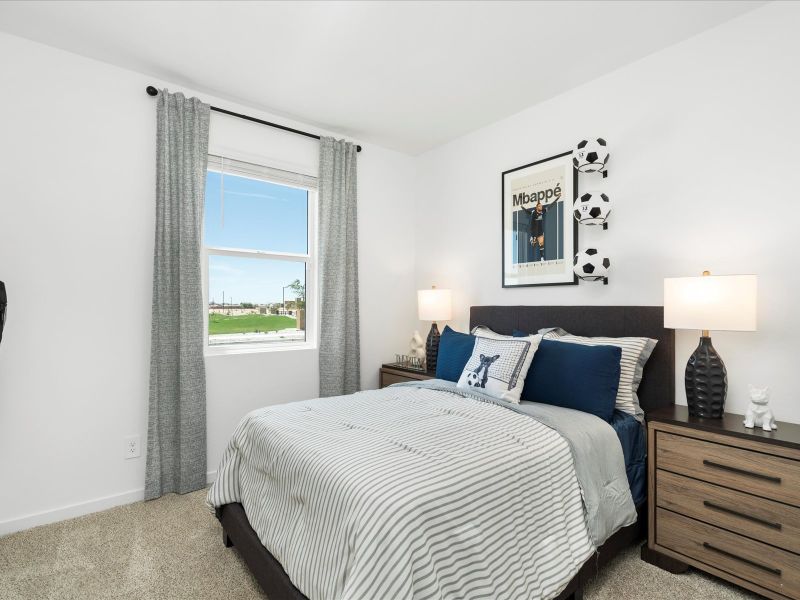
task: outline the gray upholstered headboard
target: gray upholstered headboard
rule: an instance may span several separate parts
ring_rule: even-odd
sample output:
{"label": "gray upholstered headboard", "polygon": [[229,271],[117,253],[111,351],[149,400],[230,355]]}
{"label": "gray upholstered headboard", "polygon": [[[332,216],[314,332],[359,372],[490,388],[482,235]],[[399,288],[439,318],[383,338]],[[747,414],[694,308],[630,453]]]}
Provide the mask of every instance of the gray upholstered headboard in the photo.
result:
{"label": "gray upholstered headboard", "polygon": [[673,405],[675,380],[674,331],[663,327],[663,307],[657,306],[475,306],[470,308],[470,329],[478,325],[484,325],[499,333],[510,335],[514,329],[534,333],[545,327],[560,327],[575,335],[621,337],[632,336],[649,337],[659,341],[645,367],[643,379],[638,391],[640,404],[645,413],[656,408]]}

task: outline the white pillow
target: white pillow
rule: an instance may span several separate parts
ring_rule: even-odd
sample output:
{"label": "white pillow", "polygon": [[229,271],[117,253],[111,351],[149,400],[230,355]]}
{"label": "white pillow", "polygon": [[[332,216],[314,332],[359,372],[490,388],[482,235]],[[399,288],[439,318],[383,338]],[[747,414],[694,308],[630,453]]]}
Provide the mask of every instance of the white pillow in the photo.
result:
{"label": "white pillow", "polygon": [[526,376],[542,336],[536,335],[525,337],[502,336],[484,328],[477,328],[472,332],[476,339],[472,354],[465,367],[457,383],[457,387],[469,390],[475,389],[495,398],[514,403],[519,403]]}
{"label": "white pillow", "polygon": [[479,337],[486,337],[496,339],[520,339],[509,335],[500,334],[492,330],[488,327],[480,325],[476,326],[470,331],[471,335]]}

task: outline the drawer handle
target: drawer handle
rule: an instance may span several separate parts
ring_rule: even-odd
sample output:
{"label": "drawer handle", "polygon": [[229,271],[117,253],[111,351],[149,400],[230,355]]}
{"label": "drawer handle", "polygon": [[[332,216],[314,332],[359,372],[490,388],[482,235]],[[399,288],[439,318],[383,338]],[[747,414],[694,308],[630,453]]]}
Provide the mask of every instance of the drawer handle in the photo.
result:
{"label": "drawer handle", "polygon": [[780,569],[769,567],[759,563],[736,555],[725,550],[723,550],[712,545],[707,542],[703,542],[704,548],[718,553],[729,558],[739,561],[777,576],[781,576],[782,573]]}
{"label": "drawer handle", "polygon": [[772,522],[747,514],[714,503],[706,500],[703,503],[706,507],[730,514],[778,530],[782,530],[782,525],[779,523]]}
{"label": "drawer handle", "polygon": [[781,478],[750,471],[710,461],[703,459],[703,465],[724,470],[768,481],[779,484],[782,482]]}

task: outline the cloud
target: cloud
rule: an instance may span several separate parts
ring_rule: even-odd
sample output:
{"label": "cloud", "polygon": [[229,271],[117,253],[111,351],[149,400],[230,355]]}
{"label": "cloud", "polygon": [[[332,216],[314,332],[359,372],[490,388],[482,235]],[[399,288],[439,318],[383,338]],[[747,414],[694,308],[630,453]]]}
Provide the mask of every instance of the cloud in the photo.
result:
{"label": "cloud", "polygon": [[244,275],[245,274],[244,270],[222,263],[214,262],[209,264],[209,272],[215,275],[220,276],[231,276],[231,277]]}

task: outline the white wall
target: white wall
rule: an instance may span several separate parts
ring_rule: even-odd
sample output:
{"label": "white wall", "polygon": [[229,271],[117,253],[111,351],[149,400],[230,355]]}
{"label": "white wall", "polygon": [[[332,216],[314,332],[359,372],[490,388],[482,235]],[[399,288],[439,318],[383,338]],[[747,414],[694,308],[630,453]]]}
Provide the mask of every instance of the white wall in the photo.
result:
{"label": "white wall", "polygon": [[[790,183],[800,129],[796,101],[800,89],[794,62],[800,51],[792,26],[800,15],[796,4],[775,3],[414,159],[367,144],[359,157],[359,221],[363,384],[377,386],[377,365],[405,348],[410,329],[429,327],[416,321],[414,289],[435,284],[455,290],[456,326],[464,327],[471,304],[661,304],[662,277],[698,273],[706,267],[717,273],[757,273],[760,278],[759,332],[714,334],[714,342],[729,366],[731,410],[745,410],[747,382],[772,385],[774,409],[781,420],[800,421],[793,384],[800,319],[792,307],[800,282],[793,255],[795,189]],[[155,79],[0,33],[0,71],[5,92],[0,103],[0,278],[7,282],[10,295],[9,319],[0,356],[0,533],[141,498],[145,459],[122,460],[123,436],[146,431],[154,198],[154,101],[142,90]],[[582,231],[582,243],[598,243],[608,250],[614,263],[610,286],[500,289],[500,172],[568,149],[576,140],[589,135],[604,135],[612,146],[611,176],[602,183],[616,203],[608,231]],[[244,413],[263,404],[313,397],[318,387],[315,351],[208,357],[209,470],[213,470],[233,426]],[[210,144],[314,169],[317,146],[313,142],[215,114]],[[678,334],[678,402],[684,401],[680,381],[684,361],[696,343],[697,331]],[[206,100],[270,119],[269,115],[200,94]]]}
{"label": "white wall", "polygon": [[[800,136],[800,81],[796,75],[800,43],[796,33],[800,6],[794,3],[774,3],[423,155],[419,160],[419,187],[417,207],[417,285],[436,284],[454,289],[455,326],[466,327],[470,304],[661,305],[663,279],[668,276],[700,274],[704,268],[716,273],[757,273],[759,277],[759,331],[755,333],[712,333],[714,343],[729,368],[729,411],[742,412],[747,408],[747,382],[771,386],[773,407],[779,419],[800,422],[795,375],[800,318],[794,307],[800,282],[795,254],[797,190],[793,184]],[[581,245],[598,244],[609,252],[613,265],[608,286],[586,283],[575,286],[501,289],[500,172],[565,151],[585,136],[603,136],[613,150],[607,180],[582,176],[581,189],[606,188],[614,203],[608,231],[580,231]],[[678,332],[676,350],[678,403],[686,403],[682,379],[685,362],[697,343],[699,332]]]}
{"label": "white wall", "polygon": [[[0,62],[4,93],[0,107],[0,279],[6,282],[11,299],[0,359],[0,533],[142,498],[144,459],[123,460],[123,436],[139,433],[145,448],[154,219],[155,103],[143,90],[147,84],[165,85],[153,78],[0,33],[0,56],[14,58]],[[376,387],[378,365],[406,346],[409,325],[414,318],[412,158],[367,144],[359,157],[359,224],[363,386]],[[213,472],[230,433],[243,414],[265,404],[316,397],[318,387],[318,360],[316,350],[208,357],[208,467]],[[255,156],[316,174],[318,142],[216,114],[212,116],[210,147]],[[205,101],[274,121],[287,121],[200,94]]]}

